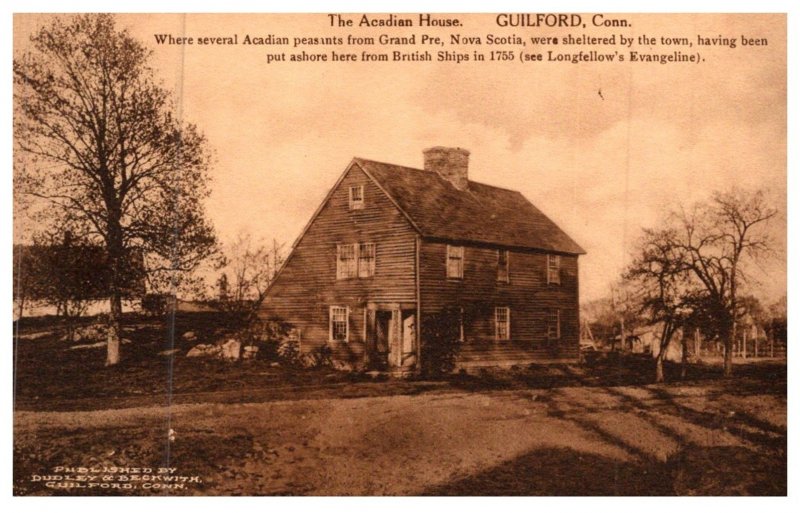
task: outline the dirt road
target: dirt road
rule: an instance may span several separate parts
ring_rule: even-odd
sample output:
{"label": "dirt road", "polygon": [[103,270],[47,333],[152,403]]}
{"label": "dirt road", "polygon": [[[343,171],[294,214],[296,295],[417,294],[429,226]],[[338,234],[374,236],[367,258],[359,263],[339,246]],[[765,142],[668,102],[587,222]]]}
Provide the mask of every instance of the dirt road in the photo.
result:
{"label": "dirt road", "polygon": [[[725,493],[786,494],[786,397],[754,391],[738,393],[717,382],[683,386],[565,388],[503,392],[432,393],[351,399],[281,401],[255,404],[199,404],[78,412],[16,412],[15,417],[15,493],[20,494],[116,493],[112,491],[45,488],[41,482],[31,482],[31,475],[52,473],[55,466],[174,467],[179,474],[198,476],[201,482],[159,493],[207,494],[417,495],[421,494],[508,495],[706,494]],[[730,481],[721,478],[735,465],[738,470]],[[122,493],[156,493],[152,490],[134,489]]]}

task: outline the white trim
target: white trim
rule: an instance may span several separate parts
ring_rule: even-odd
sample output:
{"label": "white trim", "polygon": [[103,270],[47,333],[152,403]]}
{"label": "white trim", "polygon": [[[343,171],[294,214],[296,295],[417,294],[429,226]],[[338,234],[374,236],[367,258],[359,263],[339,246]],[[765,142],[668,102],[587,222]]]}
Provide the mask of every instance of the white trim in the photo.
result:
{"label": "white trim", "polygon": [[[547,284],[554,284],[561,285],[561,266],[560,255],[557,255],[548,253],[546,260],[546,272]],[[554,263],[555,271],[555,278],[551,280],[551,259]]]}
{"label": "white trim", "polygon": [[[358,185],[353,185],[349,186],[348,191],[349,206],[349,210],[360,210],[364,209],[365,203],[364,192],[364,187],[363,183]],[[358,189],[359,193],[360,199],[354,201],[353,194],[354,189]]]}
{"label": "white trim", "polygon": [[[336,247],[336,280],[371,278],[375,275],[377,256],[377,244],[373,242],[357,242],[355,243],[339,243]],[[362,267],[362,255],[372,252],[372,258],[369,260],[363,259],[369,264]],[[351,253],[352,257],[345,260],[342,259],[342,252],[346,247]],[[371,248],[370,252],[367,248]]]}
{"label": "white trim", "polygon": [[[329,342],[342,342],[349,343],[349,328],[350,310],[349,306],[333,305],[329,305]],[[345,316],[345,339],[343,340],[338,339],[334,338],[333,328],[334,320],[334,309],[344,310]]]}
{"label": "white trim", "polygon": [[[356,257],[357,263],[356,265],[357,269],[356,273],[358,278],[368,278],[373,277],[375,273],[377,254],[377,245],[373,242],[361,242],[356,245]],[[368,262],[368,266],[366,266],[366,273],[362,275],[362,250],[367,248],[371,248],[372,258]]]}
{"label": "white trim", "polygon": [[[465,256],[464,246],[459,246],[447,244],[446,249],[446,258],[445,262],[446,268],[446,277],[449,279],[463,279],[464,275],[464,264]],[[453,276],[450,272],[451,249],[454,250],[460,259],[458,270],[458,275]]]}
{"label": "white trim", "polygon": [[[511,340],[511,311],[510,307],[506,306],[502,306],[498,307],[495,307],[495,314],[494,318],[495,328],[495,341],[507,341]],[[502,321],[506,328],[506,337],[501,339],[500,334],[500,327],[501,323],[499,319],[501,312],[503,312],[505,317]]]}
{"label": "white trim", "polygon": [[365,344],[366,344],[367,340],[367,332],[368,314],[368,310],[366,306],[363,309],[363,318],[362,337],[363,337],[361,342]]}
{"label": "white trim", "polygon": [[[336,281],[354,278],[358,278],[358,251],[359,243],[348,243],[346,244],[337,244],[336,249]],[[342,259],[342,250],[348,248],[351,250],[352,258]]]}

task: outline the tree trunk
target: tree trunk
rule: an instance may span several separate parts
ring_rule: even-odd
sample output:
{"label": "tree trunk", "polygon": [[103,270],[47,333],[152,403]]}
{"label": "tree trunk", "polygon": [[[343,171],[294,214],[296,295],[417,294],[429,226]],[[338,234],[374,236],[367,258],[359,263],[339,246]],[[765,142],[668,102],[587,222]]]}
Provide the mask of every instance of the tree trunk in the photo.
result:
{"label": "tree trunk", "polygon": [[118,364],[121,358],[120,349],[122,331],[121,327],[122,317],[123,274],[127,270],[123,269],[125,249],[123,239],[123,232],[120,221],[121,217],[120,204],[115,191],[107,191],[106,200],[108,211],[108,230],[107,247],[108,268],[107,266],[110,306],[110,312],[108,320],[106,367]]}
{"label": "tree trunk", "polygon": [[106,366],[117,365],[120,360],[121,326],[121,318],[122,314],[121,299],[119,292],[115,292],[110,299],[110,313],[108,322],[107,341],[107,351]]}
{"label": "tree trunk", "polygon": [[724,334],[724,351],[723,374],[726,377],[731,377],[733,374],[732,360],[733,358],[735,334],[735,323],[734,328],[731,333]]}
{"label": "tree trunk", "polygon": [[20,295],[19,300],[19,306],[18,323],[20,322],[24,314],[25,295],[24,293]]}
{"label": "tree trunk", "polygon": [[725,339],[726,349],[725,358],[723,364],[723,375],[730,378],[733,374],[733,350],[736,342],[737,328],[737,279],[737,259],[733,260],[730,278],[730,331]]}
{"label": "tree trunk", "polygon": [[669,322],[665,322],[664,325],[659,346],[659,352],[656,358],[656,371],[655,382],[660,383],[664,382],[664,378],[663,361],[667,351],[673,332]]}
{"label": "tree trunk", "polygon": [[664,352],[665,351],[661,350],[658,355],[656,359],[655,380],[656,383],[663,383],[664,381],[663,361],[664,357]]}
{"label": "tree trunk", "polygon": [[680,375],[681,379],[685,379],[686,375],[686,370],[688,358],[688,344],[685,336],[683,336],[681,340],[682,355],[681,356],[681,371]]}

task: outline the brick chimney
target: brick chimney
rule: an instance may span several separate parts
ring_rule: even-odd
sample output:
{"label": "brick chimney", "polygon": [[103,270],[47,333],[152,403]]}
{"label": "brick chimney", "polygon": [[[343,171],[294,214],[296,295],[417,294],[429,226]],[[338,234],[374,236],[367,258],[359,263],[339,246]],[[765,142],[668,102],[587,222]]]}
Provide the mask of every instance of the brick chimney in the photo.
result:
{"label": "brick chimney", "polygon": [[441,177],[450,182],[453,186],[459,190],[463,190],[467,189],[468,183],[468,169],[469,151],[465,149],[437,146],[423,150],[424,162],[424,170],[438,173]]}

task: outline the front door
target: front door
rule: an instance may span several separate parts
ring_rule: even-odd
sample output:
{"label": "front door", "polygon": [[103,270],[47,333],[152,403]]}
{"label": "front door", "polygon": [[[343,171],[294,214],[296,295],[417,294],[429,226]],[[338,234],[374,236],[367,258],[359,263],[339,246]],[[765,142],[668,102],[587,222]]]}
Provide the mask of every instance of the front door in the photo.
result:
{"label": "front door", "polygon": [[414,310],[369,310],[367,315],[368,357],[368,363],[370,368],[378,370],[384,370],[408,367],[414,365],[416,361],[416,327]]}
{"label": "front door", "polygon": [[389,365],[389,358],[391,346],[390,335],[391,337],[392,316],[392,312],[388,311],[375,311],[375,321],[374,344],[370,356],[370,367],[379,370],[386,370]]}

